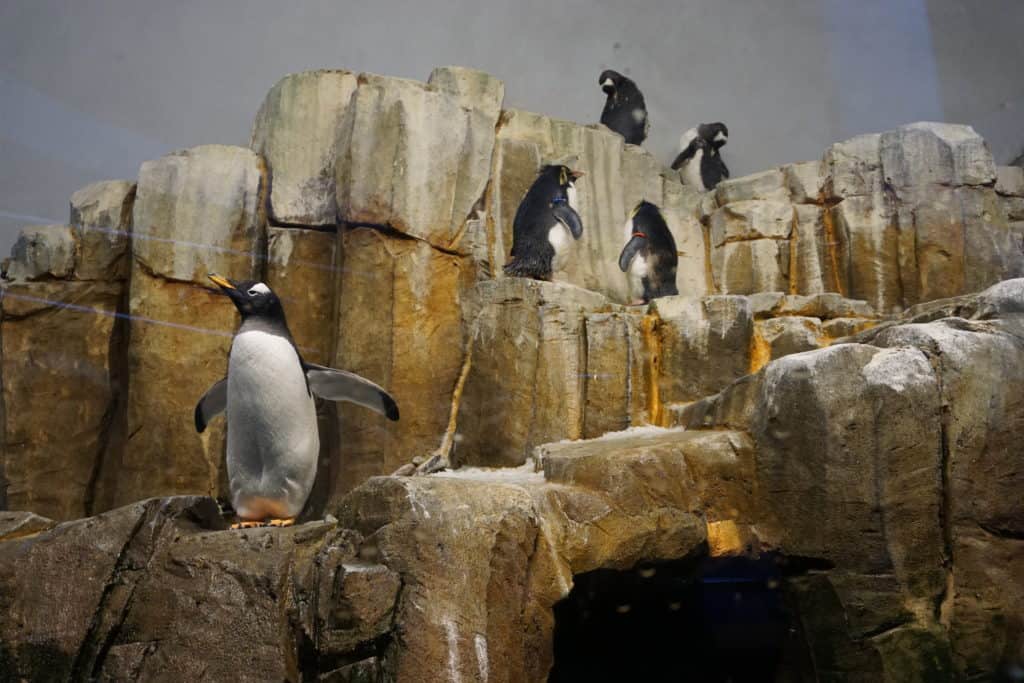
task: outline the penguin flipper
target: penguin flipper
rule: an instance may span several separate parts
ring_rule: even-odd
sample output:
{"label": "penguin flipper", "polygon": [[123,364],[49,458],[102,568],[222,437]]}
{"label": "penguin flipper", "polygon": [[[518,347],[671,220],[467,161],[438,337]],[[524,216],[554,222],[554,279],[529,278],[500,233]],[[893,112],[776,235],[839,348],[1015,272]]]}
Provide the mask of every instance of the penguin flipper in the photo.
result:
{"label": "penguin flipper", "polygon": [[552,213],[556,219],[566,227],[571,233],[574,239],[578,239],[582,236],[583,230],[582,222],[577,212],[567,203],[561,202],[552,205]]}
{"label": "penguin flipper", "polygon": [[395,421],[399,420],[399,410],[395,401],[384,389],[372,382],[353,373],[305,362],[306,373],[310,388],[315,395],[331,401],[347,401],[367,408],[385,416],[390,420]]}
{"label": "penguin flipper", "polygon": [[674,170],[679,170],[685,163],[695,155],[697,147],[691,142],[689,145],[677,155],[676,159],[672,163],[671,168]]}
{"label": "penguin flipper", "polygon": [[626,272],[638,252],[644,246],[645,237],[634,235],[627,243],[620,254],[618,262],[619,267],[622,272]]}
{"label": "penguin flipper", "polygon": [[195,428],[198,433],[204,432],[211,419],[226,410],[227,396],[227,378],[225,377],[212,385],[197,403],[194,413]]}

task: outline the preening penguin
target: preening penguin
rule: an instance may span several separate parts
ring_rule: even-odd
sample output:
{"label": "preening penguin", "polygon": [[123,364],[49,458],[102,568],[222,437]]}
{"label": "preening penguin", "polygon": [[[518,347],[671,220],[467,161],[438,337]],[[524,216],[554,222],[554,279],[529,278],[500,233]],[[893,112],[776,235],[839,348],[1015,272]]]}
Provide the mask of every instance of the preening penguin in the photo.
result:
{"label": "preening penguin", "polygon": [[576,196],[575,181],[584,174],[563,165],[545,165],[517,209],[513,224],[513,245],[511,251],[511,259],[504,267],[504,272],[510,276],[549,280],[553,271],[563,269],[573,240],[581,238],[583,230],[582,222],[576,210]]}
{"label": "preening penguin", "polygon": [[266,284],[257,281],[234,282],[212,273],[209,278],[232,300],[242,317],[232,342],[227,376],[213,385],[197,403],[194,414],[196,430],[201,433],[215,415],[227,411],[227,471],[232,504],[242,522],[234,526],[259,526],[267,519],[271,525],[291,524],[304,506],[314,482],[319,451],[319,439],[314,397],[356,403],[398,421],[398,405],[384,389],[358,375],[305,362],[292,339],[280,300]]}
{"label": "preening penguin", "polygon": [[729,171],[720,155],[720,149],[728,142],[728,130],[725,124],[719,122],[710,124],[702,124],[685,132],[680,139],[681,151],[672,164],[672,168],[680,171],[684,183],[692,185],[702,191],[713,189],[719,182],[729,177]]}
{"label": "preening penguin", "polygon": [[624,137],[626,142],[630,144],[640,145],[647,136],[649,128],[648,116],[643,95],[632,80],[612,70],[606,70],[599,76],[599,84],[607,96],[600,122]]}
{"label": "preening penguin", "polygon": [[678,256],[675,241],[658,207],[648,201],[641,201],[632,211],[624,226],[627,241],[619,257],[619,268],[628,275],[630,297],[640,303],[646,303],[655,298],[678,294],[676,279]]}

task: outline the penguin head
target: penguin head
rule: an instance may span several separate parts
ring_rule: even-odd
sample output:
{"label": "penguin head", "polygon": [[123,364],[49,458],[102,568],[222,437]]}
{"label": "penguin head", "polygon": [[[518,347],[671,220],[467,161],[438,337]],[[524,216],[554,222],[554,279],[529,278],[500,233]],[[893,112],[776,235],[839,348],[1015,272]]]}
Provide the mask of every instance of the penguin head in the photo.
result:
{"label": "penguin head", "polygon": [[716,150],[725,145],[728,139],[728,128],[724,123],[718,122],[707,124],[701,124],[698,129],[700,137],[705,138]]}
{"label": "penguin head", "polygon": [[641,200],[634,208],[630,214],[629,220],[632,222],[632,228],[635,235],[645,238],[647,238],[645,226],[648,219],[653,216],[660,215],[660,210],[656,205],[646,200]]}
{"label": "penguin head", "polygon": [[613,95],[621,84],[624,78],[621,74],[613,70],[604,70],[599,77],[599,84],[604,92],[609,95]]}
{"label": "penguin head", "polygon": [[280,320],[284,317],[282,304],[276,294],[264,283],[256,281],[233,281],[216,274],[210,274],[209,277],[233,302],[244,320],[250,317],[259,317]]}
{"label": "penguin head", "polygon": [[538,177],[547,179],[553,182],[560,190],[567,190],[574,187],[574,182],[585,174],[581,171],[576,171],[565,165],[558,164],[543,166]]}

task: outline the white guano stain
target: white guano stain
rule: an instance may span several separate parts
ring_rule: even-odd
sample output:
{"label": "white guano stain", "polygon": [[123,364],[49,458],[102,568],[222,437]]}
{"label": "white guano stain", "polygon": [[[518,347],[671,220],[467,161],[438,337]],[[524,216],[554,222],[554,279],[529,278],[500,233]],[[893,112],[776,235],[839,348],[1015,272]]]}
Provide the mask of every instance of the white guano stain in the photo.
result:
{"label": "white guano stain", "polygon": [[487,645],[486,637],[482,634],[478,633],[474,635],[474,644],[478,665],[480,680],[486,683],[489,675],[489,671]]}
{"label": "white guano stain", "polygon": [[453,620],[449,618],[444,618],[443,623],[446,634],[448,649],[448,660],[449,680],[453,683],[461,683],[461,677],[459,669],[458,638],[457,628]]}

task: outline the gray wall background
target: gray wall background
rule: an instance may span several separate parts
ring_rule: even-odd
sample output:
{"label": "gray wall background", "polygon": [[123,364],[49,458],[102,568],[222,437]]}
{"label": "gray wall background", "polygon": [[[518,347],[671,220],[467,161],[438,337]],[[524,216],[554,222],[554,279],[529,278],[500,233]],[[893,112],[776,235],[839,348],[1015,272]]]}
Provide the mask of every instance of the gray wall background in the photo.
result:
{"label": "gray wall background", "polygon": [[0,253],[6,254],[22,224],[67,221],[67,197],[80,186],[106,178],[134,178],[141,162],[173,150],[205,143],[247,144],[251,122],[266,91],[284,74],[322,66],[424,79],[435,65],[460,64],[490,71],[506,81],[506,105],[583,122],[596,122],[604,102],[596,78],[603,68],[616,68],[635,79],[646,96],[652,127],[646,147],[667,163],[674,157],[680,132],[701,121],[724,120],[732,133],[724,155],[735,177],[787,162],[818,158],[831,142],[921,119],[969,123],[987,138],[999,163],[1008,163],[1024,146],[1023,0],[651,0],[634,2],[505,0],[396,1],[258,0],[3,0],[0,15]]}

